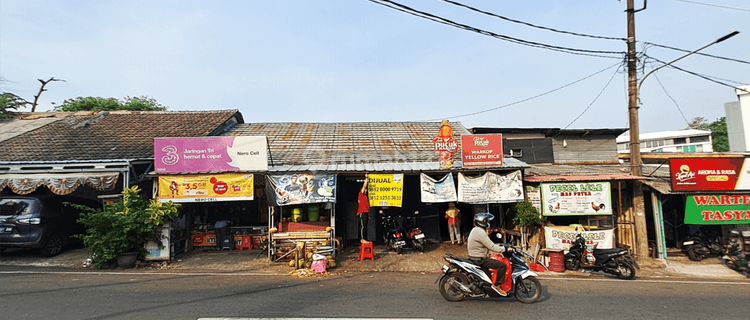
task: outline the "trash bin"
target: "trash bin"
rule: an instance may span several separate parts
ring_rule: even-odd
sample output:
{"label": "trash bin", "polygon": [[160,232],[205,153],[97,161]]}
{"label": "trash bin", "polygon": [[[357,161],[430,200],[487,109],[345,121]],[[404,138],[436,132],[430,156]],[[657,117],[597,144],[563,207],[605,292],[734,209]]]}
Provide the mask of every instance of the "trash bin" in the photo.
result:
{"label": "trash bin", "polygon": [[564,263],[564,251],[561,249],[548,249],[548,255],[550,260],[548,268],[550,271],[561,272],[565,272]]}

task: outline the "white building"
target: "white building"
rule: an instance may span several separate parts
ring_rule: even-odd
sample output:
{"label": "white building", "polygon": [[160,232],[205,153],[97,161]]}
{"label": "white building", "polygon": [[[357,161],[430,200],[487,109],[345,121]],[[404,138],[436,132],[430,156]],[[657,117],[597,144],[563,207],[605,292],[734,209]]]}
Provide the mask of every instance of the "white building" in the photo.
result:
{"label": "white building", "polygon": [[[682,153],[694,153],[713,152],[712,139],[711,131],[687,129],[689,130],[665,131],[640,134],[640,149],[641,153],[657,153],[661,152]],[[629,153],[629,146],[630,138],[628,132],[616,138],[618,153]]]}
{"label": "white building", "polygon": [[750,92],[750,86],[745,86],[734,89],[738,97],[738,101],[724,103],[726,119],[730,152],[743,152],[750,151]]}

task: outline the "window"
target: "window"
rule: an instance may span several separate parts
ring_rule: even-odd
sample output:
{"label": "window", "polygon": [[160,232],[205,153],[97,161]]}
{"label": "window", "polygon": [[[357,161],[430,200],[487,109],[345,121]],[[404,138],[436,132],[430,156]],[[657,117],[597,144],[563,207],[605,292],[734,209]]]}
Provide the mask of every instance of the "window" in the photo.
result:
{"label": "window", "polygon": [[519,158],[522,157],[522,149],[510,149],[510,156],[515,158]]}
{"label": "window", "polygon": [[690,138],[690,142],[693,143],[708,142],[709,140],[709,136],[696,136]]}
{"label": "window", "polygon": [[686,138],[674,138],[673,141],[674,139],[674,144],[685,144],[686,142]]}

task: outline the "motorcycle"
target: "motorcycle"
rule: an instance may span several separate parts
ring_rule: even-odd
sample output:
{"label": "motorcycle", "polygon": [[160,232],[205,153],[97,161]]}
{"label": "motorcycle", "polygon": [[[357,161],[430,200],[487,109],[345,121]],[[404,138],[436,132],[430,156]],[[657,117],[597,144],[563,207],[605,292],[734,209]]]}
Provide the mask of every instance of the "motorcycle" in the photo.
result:
{"label": "motorcycle", "polygon": [[721,245],[721,238],[719,233],[703,227],[701,227],[698,233],[690,235],[683,243],[683,251],[687,254],[689,259],[693,261],[700,261],[709,255],[720,255],[724,253],[724,246]]}
{"label": "motorcycle", "polygon": [[416,216],[419,211],[415,211],[414,215],[410,217],[399,217],[399,223],[403,226],[403,230],[404,234],[408,237],[410,243],[413,248],[421,253],[424,253],[425,247],[425,236],[417,225],[417,221]]}
{"label": "motorcycle", "polygon": [[747,260],[745,254],[742,250],[742,246],[740,238],[731,238],[725,246],[724,254],[721,258],[723,264],[733,270],[741,272],[746,272],[750,271],[750,265]]}
{"label": "motorcycle", "polygon": [[530,255],[507,244],[505,245],[513,248],[513,252],[497,253],[490,255],[491,259],[503,261],[507,266],[505,275],[497,275],[495,269],[482,268],[469,259],[457,257],[450,254],[445,254],[444,259],[447,264],[442,267],[441,274],[436,281],[439,285],[439,292],[446,300],[455,302],[460,301],[468,297],[498,297],[502,296],[491,287],[498,276],[504,277],[501,288],[522,303],[534,303],[541,297],[542,287],[535,272],[531,271],[520,255],[524,255],[533,259]]}
{"label": "motorcycle", "polygon": [[635,278],[636,272],[635,268],[641,269],[628,253],[627,249],[623,248],[603,249],[596,249],[596,246],[587,246],[586,242],[582,235],[578,234],[574,242],[569,249],[569,253],[564,256],[564,267],[569,270],[589,269],[593,271],[601,271],[612,274],[621,279],[627,280],[631,280]]}
{"label": "motorcycle", "polygon": [[403,250],[406,245],[406,237],[399,223],[394,218],[389,215],[385,216],[381,209],[379,213],[384,216],[383,217],[381,222],[383,226],[384,230],[384,242],[386,249],[392,249],[398,253],[398,254],[402,254]]}

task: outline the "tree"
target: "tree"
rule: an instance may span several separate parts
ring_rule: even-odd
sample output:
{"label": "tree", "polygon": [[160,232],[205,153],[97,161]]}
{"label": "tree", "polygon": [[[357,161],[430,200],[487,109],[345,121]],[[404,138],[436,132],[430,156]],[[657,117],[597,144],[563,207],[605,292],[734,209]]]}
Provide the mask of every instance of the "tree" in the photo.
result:
{"label": "tree", "polygon": [[[38,105],[38,101],[44,91],[48,91],[44,88],[49,82],[58,81],[66,82],[63,80],[52,77],[47,80],[37,79],[42,84],[38,92],[34,97],[34,101],[30,102],[11,92],[3,92],[0,96],[0,119],[4,119],[10,117],[13,112],[28,105],[32,106],[31,112],[35,112]],[[3,78],[0,78],[0,82],[6,82],[7,80]]]}
{"label": "tree", "polygon": [[119,110],[142,111],[164,111],[168,108],[160,104],[153,98],[143,96],[141,97],[127,97],[122,101],[112,98],[90,97],[78,97],[74,99],[66,99],[63,104],[55,108],[56,110],[61,111],[75,112],[76,111],[92,111],[96,110],[109,111]]}
{"label": "tree", "polygon": [[704,130],[708,130],[708,124],[709,126],[707,119],[706,119],[702,117],[695,117],[690,122],[689,121],[686,129]]}
{"label": "tree", "polygon": [[727,128],[726,119],[725,117],[721,117],[707,126],[706,129],[712,131],[712,140],[713,148],[714,152],[729,152],[729,146]]}

